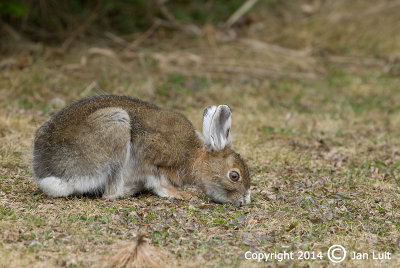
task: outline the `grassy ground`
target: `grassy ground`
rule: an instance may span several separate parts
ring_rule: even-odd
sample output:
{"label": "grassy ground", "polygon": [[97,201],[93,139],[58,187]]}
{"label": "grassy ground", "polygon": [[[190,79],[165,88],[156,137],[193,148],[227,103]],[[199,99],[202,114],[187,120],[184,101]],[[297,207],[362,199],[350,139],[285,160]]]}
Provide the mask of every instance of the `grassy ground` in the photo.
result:
{"label": "grassy ground", "polygon": [[[213,44],[215,40],[189,38],[183,34],[173,35],[167,40],[127,51],[112,43],[77,43],[69,53],[60,54],[42,45],[27,46],[18,54],[5,55],[4,59],[12,58],[13,63],[0,71],[0,267],[37,267],[60,266],[74,267],[103,266],[104,259],[119,242],[132,240],[139,231],[147,231],[149,242],[167,253],[173,265],[213,267],[236,266],[246,267],[266,265],[244,257],[245,252],[285,252],[311,251],[323,253],[323,259],[310,260],[268,261],[269,265],[310,266],[334,266],[325,255],[332,244],[341,244],[350,252],[370,252],[370,260],[353,260],[349,257],[341,264],[350,267],[382,266],[398,267],[400,263],[400,93],[399,66],[393,33],[398,23],[398,13],[387,11],[379,19],[368,13],[372,22],[354,18],[350,21],[326,15],[329,10],[300,18],[294,13],[287,20],[298,19],[303,23],[285,27],[276,19],[276,33],[256,23],[248,30],[246,36],[233,42]],[[212,104],[227,103],[233,110],[234,146],[244,157],[251,168],[252,202],[250,206],[238,208],[209,202],[193,188],[189,188],[197,197],[189,201],[163,199],[149,194],[113,201],[87,197],[52,199],[39,192],[31,175],[30,156],[34,132],[49,116],[75,99],[102,93],[110,93],[134,96],[185,113],[199,130],[203,107]],[[302,50],[288,51],[268,47],[258,41],[267,41]],[[372,252],[391,252],[391,260],[371,260]],[[321,21],[330,27],[331,31],[323,32]],[[297,45],[290,46],[287,40],[298,40]],[[364,29],[363,35],[353,29]],[[386,27],[391,20],[397,24]],[[375,21],[376,28],[368,28]],[[359,42],[351,39],[352,34]]]}

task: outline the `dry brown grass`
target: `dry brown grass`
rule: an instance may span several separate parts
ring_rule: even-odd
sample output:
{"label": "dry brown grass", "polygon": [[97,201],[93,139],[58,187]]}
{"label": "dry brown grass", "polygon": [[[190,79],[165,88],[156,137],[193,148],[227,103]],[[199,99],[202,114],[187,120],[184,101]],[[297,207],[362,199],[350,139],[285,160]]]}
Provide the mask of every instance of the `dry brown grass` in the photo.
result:
{"label": "dry brown grass", "polygon": [[[309,250],[324,252],[323,260],[269,262],[271,266],[283,264],[291,266],[333,266],[325,256],[331,244],[342,244],[348,251],[369,252],[392,252],[392,259],[387,261],[346,259],[344,263],[348,267],[400,266],[400,231],[400,92],[396,54],[399,36],[392,34],[397,30],[399,6],[368,17],[369,21],[344,15],[343,1],[331,1],[331,6],[312,11],[311,15],[301,9],[265,10],[266,19],[252,25],[235,41],[214,45],[205,39],[192,39],[181,33],[161,42],[150,39],[134,50],[125,50],[113,43],[104,42],[76,44],[67,54],[54,54],[54,49],[44,46],[33,46],[0,60],[13,58],[14,62],[0,71],[0,267],[42,267],[57,266],[78,267],[101,266],[99,260],[121,241],[133,241],[138,233],[147,231],[150,245],[168,253],[176,264],[185,267],[265,266],[265,264],[244,259],[244,253],[248,250],[264,252]],[[124,94],[137,97],[183,112],[199,129],[203,106],[226,102],[233,110],[234,146],[245,158],[252,170],[252,205],[241,208],[210,203],[201,194],[189,201],[163,199],[147,194],[132,198],[110,201],[89,197],[52,199],[39,192],[33,180],[30,165],[30,152],[35,129],[63,106],[78,98],[99,93]],[[345,11],[361,10],[360,15],[374,5],[354,1]],[[271,47],[266,41],[296,50],[284,50],[280,47]],[[300,23],[282,25],[299,18]]]}

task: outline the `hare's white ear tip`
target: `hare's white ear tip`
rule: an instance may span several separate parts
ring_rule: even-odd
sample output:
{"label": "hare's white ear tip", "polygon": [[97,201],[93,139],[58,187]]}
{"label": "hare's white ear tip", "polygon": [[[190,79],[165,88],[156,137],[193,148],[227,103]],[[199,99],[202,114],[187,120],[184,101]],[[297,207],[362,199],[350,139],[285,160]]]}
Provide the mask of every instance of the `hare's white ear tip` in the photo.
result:
{"label": "hare's white ear tip", "polygon": [[207,106],[204,110],[203,114],[203,118],[210,116],[211,116],[215,113],[216,107],[217,106]]}
{"label": "hare's white ear tip", "polygon": [[218,106],[220,107],[231,112],[231,110],[229,106],[225,104],[221,105]]}
{"label": "hare's white ear tip", "polygon": [[232,114],[231,110],[229,106],[224,104],[225,105],[219,105],[217,109],[217,111],[220,111],[221,115],[225,118],[229,118]]}

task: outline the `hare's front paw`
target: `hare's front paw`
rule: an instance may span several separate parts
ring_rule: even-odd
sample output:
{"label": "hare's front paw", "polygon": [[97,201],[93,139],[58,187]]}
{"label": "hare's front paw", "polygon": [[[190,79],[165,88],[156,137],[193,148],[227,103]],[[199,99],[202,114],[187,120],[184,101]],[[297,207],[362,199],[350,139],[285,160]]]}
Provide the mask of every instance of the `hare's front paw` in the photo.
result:
{"label": "hare's front paw", "polygon": [[171,197],[173,198],[185,200],[189,200],[193,198],[193,195],[189,192],[184,191],[180,191],[176,190],[176,194],[175,192]]}
{"label": "hare's front paw", "polygon": [[154,191],[158,196],[168,198],[174,198],[178,199],[187,200],[191,199],[193,196],[191,193],[177,190],[175,187],[171,186],[164,186],[158,188]]}

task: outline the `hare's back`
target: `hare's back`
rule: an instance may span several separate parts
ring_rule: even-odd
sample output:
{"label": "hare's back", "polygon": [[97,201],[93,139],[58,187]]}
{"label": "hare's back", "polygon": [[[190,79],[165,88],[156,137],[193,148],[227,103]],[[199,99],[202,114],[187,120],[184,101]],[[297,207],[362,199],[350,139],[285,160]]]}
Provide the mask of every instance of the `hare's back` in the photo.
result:
{"label": "hare's back", "polygon": [[[37,130],[35,135],[33,155],[33,167],[35,176],[41,189],[51,196],[65,196],[76,193],[95,192],[107,192],[107,183],[117,181],[130,170],[134,169],[141,174],[147,174],[152,171],[155,166],[182,166],[201,145],[200,141],[190,121],[183,115],[133,98],[109,95],[87,98],[76,102],[65,108],[53,116]],[[136,163],[141,163],[140,168]]]}
{"label": "hare's back", "polygon": [[90,173],[99,166],[107,164],[113,158],[113,154],[130,141],[131,119],[128,110],[154,110],[160,108],[132,98],[110,95],[112,96],[98,96],[84,99],[76,102],[65,108],[53,116],[37,130],[35,137],[33,155],[33,165],[36,177],[42,177],[51,175],[58,176],[71,176],[77,174]]}
{"label": "hare's back", "polygon": [[[154,105],[133,98],[113,95],[107,95],[87,98],[76,102],[60,111],[38,129],[35,136],[33,156],[33,163],[35,174],[40,177],[52,175],[57,176],[71,176],[76,174],[85,175],[102,166],[108,166],[111,160],[115,159],[114,152],[119,151],[123,154],[128,143],[133,146],[132,149],[137,151],[143,147],[153,147],[152,143],[157,147],[153,152],[167,158],[171,158],[170,152],[176,152],[176,155],[187,155],[191,149],[202,146],[190,121],[183,115],[170,110],[160,108]],[[163,150],[159,148],[169,148],[169,152]]]}

